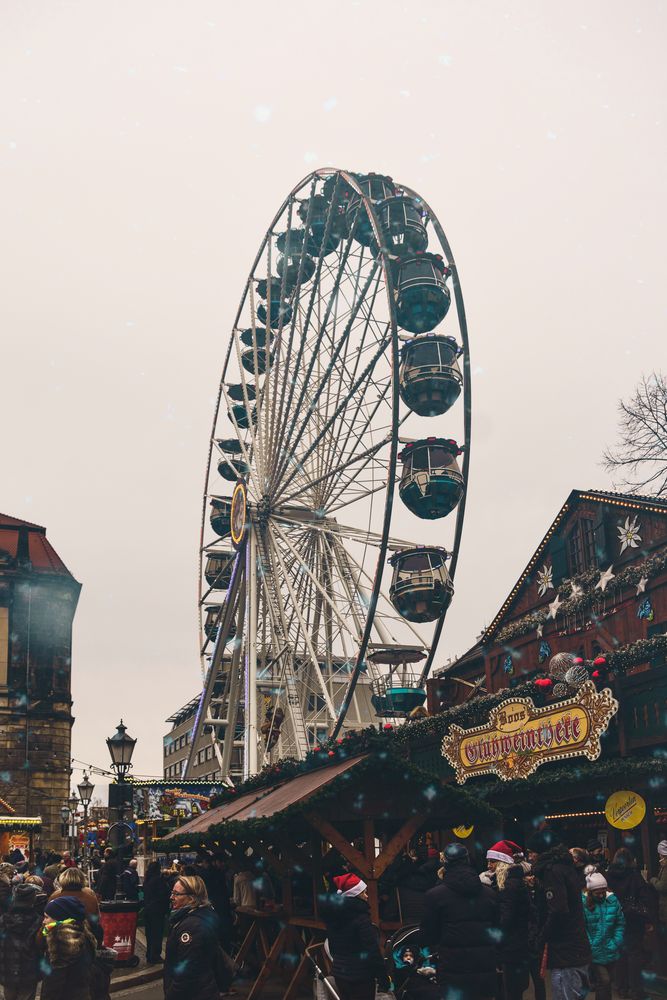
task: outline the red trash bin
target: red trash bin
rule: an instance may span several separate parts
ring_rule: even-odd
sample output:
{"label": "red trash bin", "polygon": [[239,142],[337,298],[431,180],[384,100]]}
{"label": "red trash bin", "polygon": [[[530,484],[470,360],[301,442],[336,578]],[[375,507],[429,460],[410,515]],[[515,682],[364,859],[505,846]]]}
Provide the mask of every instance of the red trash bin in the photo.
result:
{"label": "red trash bin", "polygon": [[119,954],[115,964],[122,966],[136,966],[139,962],[139,957],[134,954],[135,948],[138,912],[141,904],[137,901],[122,900],[100,902],[100,921],[104,935],[104,946],[114,949]]}

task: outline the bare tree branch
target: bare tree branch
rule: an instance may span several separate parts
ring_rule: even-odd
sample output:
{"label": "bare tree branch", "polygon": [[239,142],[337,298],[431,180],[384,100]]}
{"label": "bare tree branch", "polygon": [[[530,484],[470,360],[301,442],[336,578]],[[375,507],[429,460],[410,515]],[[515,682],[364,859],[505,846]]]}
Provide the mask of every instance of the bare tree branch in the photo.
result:
{"label": "bare tree branch", "polygon": [[611,474],[623,473],[614,483],[615,487],[634,494],[644,493],[660,497],[667,496],[667,379],[659,372],[643,376],[630,400],[619,402],[619,439],[615,448],[604,450],[603,465]]}

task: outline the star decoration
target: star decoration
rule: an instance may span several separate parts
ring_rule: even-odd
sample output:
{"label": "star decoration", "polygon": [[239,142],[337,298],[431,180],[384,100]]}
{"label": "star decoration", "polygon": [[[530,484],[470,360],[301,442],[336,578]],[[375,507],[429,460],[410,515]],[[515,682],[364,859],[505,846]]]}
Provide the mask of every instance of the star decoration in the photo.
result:
{"label": "star decoration", "polygon": [[555,598],[549,605],[549,616],[555,620],[557,614],[561,603],[562,603],[560,596],[557,594]]}
{"label": "star decoration", "polygon": [[634,548],[638,547],[641,537],[639,533],[641,527],[637,520],[636,515],[631,521],[628,515],[623,526],[618,526],[617,530],[619,534],[619,540],[621,543],[621,554],[627,548],[633,547]]}
{"label": "star decoration", "polygon": [[646,585],[648,582],[648,578],[642,576],[637,585],[636,592],[637,596],[641,593],[645,592]]}
{"label": "star decoration", "polygon": [[537,627],[537,636],[541,638],[543,635],[543,630],[544,626],[541,622]]}
{"label": "star decoration", "polygon": [[553,582],[552,567],[548,566],[545,564],[537,574],[538,592],[538,596],[544,596],[548,590],[553,588]]}
{"label": "star decoration", "polygon": [[570,597],[574,598],[578,598],[582,596],[583,591],[580,585],[576,584],[572,584]]}
{"label": "star decoration", "polygon": [[595,584],[595,589],[599,589],[603,592],[605,591],[608,584],[614,578],[613,567],[609,566],[601,575],[599,581]]}

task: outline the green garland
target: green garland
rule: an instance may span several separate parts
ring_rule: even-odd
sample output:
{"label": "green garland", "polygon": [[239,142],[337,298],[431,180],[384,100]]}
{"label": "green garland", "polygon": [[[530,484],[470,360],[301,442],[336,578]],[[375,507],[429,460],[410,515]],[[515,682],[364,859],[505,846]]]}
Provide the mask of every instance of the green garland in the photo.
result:
{"label": "green garland", "polygon": [[[599,581],[600,570],[590,569],[561,583],[555,592],[564,599],[558,613],[565,616],[582,612],[589,609],[599,598],[619,592],[628,587],[637,585],[642,577],[652,579],[667,569],[667,550],[649,557],[640,564],[627,567],[610,580],[604,593],[597,593],[595,585]],[[529,633],[539,625],[545,623],[549,616],[547,610],[538,610],[530,613],[500,629],[495,638],[496,643],[502,644]],[[577,597],[570,597],[574,585],[581,586],[583,593]]]}
{"label": "green garland", "polygon": [[[470,822],[483,825],[495,823],[499,818],[495,808],[460,788],[440,783],[433,775],[389,751],[385,737],[383,748],[372,752],[352,769],[337,776],[304,802],[297,802],[268,817],[238,821],[233,819],[212,825],[205,833],[195,834],[183,833],[163,841],[154,842],[155,849],[162,851],[173,852],[179,849],[217,846],[231,840],[251,841],[261,839],[270,843],[271,838],[293,829],[296,837],[300,831],[305,807],[308,811],[340,799],[341,793],[349,788],[352,781],[362,779],[368,774],[367,784],[372,783],[372,775],[380,767],[384,776],[391,774],[393,789],[407,783],[415,792],[412,812],[416,813],[422,810],[431,812],[444,803],[454,822]],[[359,794],[359,816],[363,814],[363,794]],[[391,815],[389,801],[386,819]]]}
{"label": "green garland", "polygon": [[617,674],[623,674],[630,668],[653,658],[663,652],[667,653],[667,635],[645,639],[641,639],[622,647],[615,651],[603,654],[609,669]]}
{"label": "green garland", "polygon": [[583,778],[594,784],[610,780],[618,781],[624,786],[631,786],[644,777],[651,777],[653,789],[663,789],[667,783],[667,752],[658,749],[651,757],[619,757],[589,762],[582,758],[574,759],[566,763],[560,762],[547,763],[526,779],[499,782],[478,783],[475,790],[480,798],[490,803],[501,803],[509,795],[513,800],[518,797],[533,797],[542,790],[546,790],[550,800],[558,793],[559,786],[563,786],[567,798],[573,797],[572,783]]}

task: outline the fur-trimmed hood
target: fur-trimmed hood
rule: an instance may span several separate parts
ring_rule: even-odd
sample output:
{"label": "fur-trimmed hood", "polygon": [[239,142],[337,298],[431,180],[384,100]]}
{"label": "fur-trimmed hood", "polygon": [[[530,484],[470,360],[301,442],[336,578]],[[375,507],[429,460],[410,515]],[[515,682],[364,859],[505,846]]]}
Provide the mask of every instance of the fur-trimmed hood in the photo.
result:
{"label": "fur-trimmed hood", "polygon": [[46,959],[52,968],[63,968],[83,960],[93,959],[96,947],[96,941],[86,923],[70,920],[55,922],[45,927],[44,937],[46,945]]}

